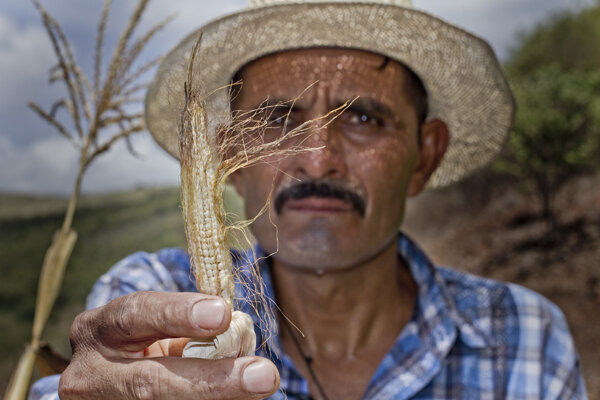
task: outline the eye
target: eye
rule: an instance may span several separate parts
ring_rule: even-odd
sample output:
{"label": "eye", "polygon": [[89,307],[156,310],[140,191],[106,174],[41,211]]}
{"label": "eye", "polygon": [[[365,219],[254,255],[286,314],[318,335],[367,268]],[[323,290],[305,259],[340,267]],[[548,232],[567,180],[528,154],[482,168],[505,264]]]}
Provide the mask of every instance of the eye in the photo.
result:
{"label": "eye", "polygon": [[301,116],[296,113],[296,112],[288,110],[274,110],[270,115],[266,116],[266,130],[273,132],[283,132],[284,130],[288,132],[296,128],[301,122]]}
{"label": "eye", "polygon": [[271,128],[282,128],[285,124],[289,125],[293,122],[289,115],[285,114],[281,115],[271,115],[268,120],[268,126]]}
{"label": "eye", "polygon": [[286,117],[284,116],[274,116],[271,122],[276,125],[281,125],[285,123]]}
{"label": "eye", "polygon": [[372,117],[365,113],[353,113],[349,115],[349,122],[354,125],[363,125],[382,126],[384,122],[379,118]]}
{"label": "eye", "polygon": [[266,115],[266,121],[271,127],[276,127],[284,125],[287,120],[289,124],[290,116],[290,110],[284,109],[278,107],[270,112],[270,113]]}

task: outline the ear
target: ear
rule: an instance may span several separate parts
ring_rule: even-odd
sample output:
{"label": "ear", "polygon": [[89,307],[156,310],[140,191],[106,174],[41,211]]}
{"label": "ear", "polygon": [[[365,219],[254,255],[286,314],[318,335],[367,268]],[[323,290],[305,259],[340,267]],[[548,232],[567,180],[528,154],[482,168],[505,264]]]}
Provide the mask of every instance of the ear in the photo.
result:
{"label": "ear", "polygon": [[423,190],[427,182],[440,163],[447,149],[449,142],[449,134],[447,126],[441,119],[435,119],[421,124],[421,134],[419,152],[419,160],[414,170],[409,183],[408,192],[409,197],[415,196]]}

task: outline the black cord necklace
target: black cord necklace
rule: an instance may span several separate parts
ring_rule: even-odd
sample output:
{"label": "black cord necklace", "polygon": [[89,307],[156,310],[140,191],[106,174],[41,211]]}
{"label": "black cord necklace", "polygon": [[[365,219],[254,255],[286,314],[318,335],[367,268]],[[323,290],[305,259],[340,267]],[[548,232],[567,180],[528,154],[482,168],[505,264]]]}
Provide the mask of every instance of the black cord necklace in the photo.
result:
{"label": "black cord necklace", "polygon": [[312,379],[324,400],[328,400],[328,398],[324,391],[322,386],[316,375],[312,366],[313,358],[305,353],[302,348],[300,344],[298,339],[290,327],[290,323],[287,319],[281,312],[281,310],[279,310],[280,313],[284,322],[284,326],[285,326],[288,333],[291,337],[294,344],[298,352],[303,360]]}

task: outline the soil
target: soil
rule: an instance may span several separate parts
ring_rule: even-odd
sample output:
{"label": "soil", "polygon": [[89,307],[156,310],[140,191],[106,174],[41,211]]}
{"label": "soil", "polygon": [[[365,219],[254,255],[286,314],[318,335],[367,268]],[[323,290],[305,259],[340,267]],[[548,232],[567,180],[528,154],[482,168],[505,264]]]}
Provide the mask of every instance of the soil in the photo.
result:
{"label": "soil", "polygon": [[479,275],[520,284],[541,293],[559,306],[567,318],[578,349],[590,400],[600,398],[600,283],[600,175],[580,177],[572,180],[562,187],[554,200],[555,223],[540,218],[540,201],[518,189],[519,183],[493,179],[485,172],[472,177],[459,185],[427,192],[409,202],[403,229],[426,250],[437,264],[451,266]]}

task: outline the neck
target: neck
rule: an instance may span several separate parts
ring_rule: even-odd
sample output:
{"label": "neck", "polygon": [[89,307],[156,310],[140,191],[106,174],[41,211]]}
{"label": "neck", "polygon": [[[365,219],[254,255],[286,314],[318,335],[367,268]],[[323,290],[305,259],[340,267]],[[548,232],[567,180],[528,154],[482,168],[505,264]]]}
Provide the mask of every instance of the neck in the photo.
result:
{"label": "neck", "polygon": [[404,326],[411,318],[416,295],[416,287],[407,266],[397,257],[395,240],[373,258],[350,268],[330,269],[324,273],[317,273],[314,269],[291,267],[276,259],[273,260],[273,275],[278,303],[288,322],[280,318],[280,326],[285,323],[296,326],[300,330],[280,328],[282,342],[286,351],[290,354],[290,334],[296,335],[304,352],[316,360],[320,358],[329,361],[350,361],[377,354],[382,357],[389,349]]}

